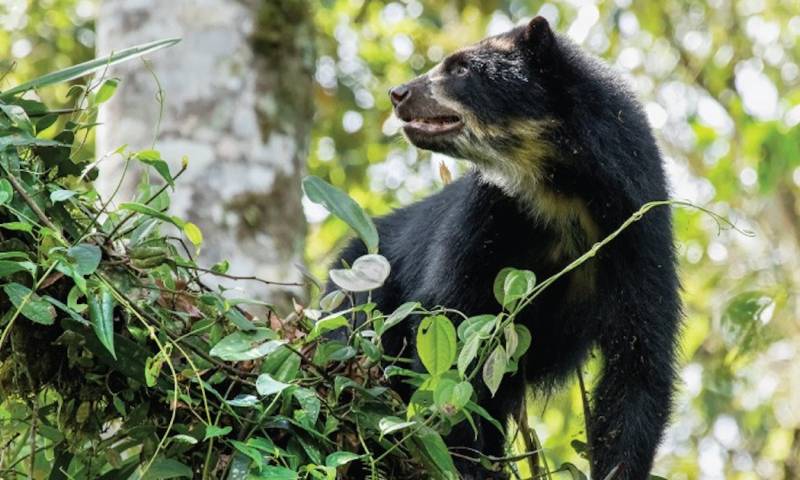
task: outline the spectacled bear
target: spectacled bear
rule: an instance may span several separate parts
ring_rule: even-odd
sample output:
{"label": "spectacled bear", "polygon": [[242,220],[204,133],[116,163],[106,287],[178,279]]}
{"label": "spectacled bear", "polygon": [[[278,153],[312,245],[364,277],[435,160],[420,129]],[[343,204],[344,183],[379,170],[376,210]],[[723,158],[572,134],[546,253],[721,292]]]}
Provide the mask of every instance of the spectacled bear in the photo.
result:
{"label": "spectacled bear", "polygon": [[[642,108],[617,76],[564,37],[553,32],[544,17],[536,17],[530,23],[455,52],[426,74],[390,90],[390,97],[407,139],[419,148],[467,160],[475,166],[472,171],[434,195],[377,220],[382,253],[391,264],[392,275],[371,297],[381,311],[390,312],[404,302],[414,300],[428,307],[445,306],[472,316],[501,310],[492,293],[493,279],[504,266],[532,270],[541,280],[555,274],[617,228],[644,203],[668,198],[662,159]],[[478,402],[499,420],[517,413],[525,399],[525,382],[544,392],[570,377],[596,346],[602,356],[603,372],[593,391],[589,429],[593,476],[602,480],[613,470],[615,479],[639,480],[647,478],[669,414],[675,374],[675,349],[681,314],[670,211],[658,208],[628,228],[588,262],[553,284],[517,318],[532,331],[532,345],[520,364],[524,373],[506,376],[494,397],[477,381]],[[490,455],[503,456],[504,438],[490,423],[480,423],[478,438],[464,421],[445,439],[450,447],[466,446]],[[383,339],[387,354],[398,355],[405,343],[413,346],[418,320],[411,320],[387,332]],[[477,465],[463,462],[457,466],[464,479],[501,478]],[[335,265],[350,264],[367,251],[360,242],[351,242]],[[417,352],[411,347],[403,355]]]}

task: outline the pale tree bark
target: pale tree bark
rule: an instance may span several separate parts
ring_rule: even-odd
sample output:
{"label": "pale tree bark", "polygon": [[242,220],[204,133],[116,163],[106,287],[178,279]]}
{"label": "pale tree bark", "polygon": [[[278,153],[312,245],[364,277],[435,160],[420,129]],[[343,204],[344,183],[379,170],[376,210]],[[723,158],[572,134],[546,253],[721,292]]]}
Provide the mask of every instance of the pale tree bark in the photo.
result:
{"label": "pale tree bark", "polygon": [[[301,203],[300,181],[307,152],[312,118],[313,33],[310,3],[306,0],[104,0],[99,11],[97,29],[99,53],[104,54],[129,46],[168,37],[182,37],[180,44],[149,56],[148,65],[136,60],[115,67],[108,73],[123,80],[114,98],[101,109],[97,139],[99,158],[127,143],[129,152],[151,147],[160,117],[160,126],[154,147],[176,172],[184,155],[189,158],[189,168],[179,180],[172,202],[171,212],[200,226],[206,238],[198,261],[206,267],[226,258],[230,261],[230,274],[282,281],[299,281],[300,275],[294,264],[301,263],[305,226]],[[109,156],[100,163],[101,192],[110,192],[120,176],[124,162],[119,156]],[[253,297],[286,304],[288,292],[253,282],[237,282]],[[139,175],[129,170],[117,199],[126,200],[132,197]],[[159,82],[164,93],[162,116],[157,96]]]}

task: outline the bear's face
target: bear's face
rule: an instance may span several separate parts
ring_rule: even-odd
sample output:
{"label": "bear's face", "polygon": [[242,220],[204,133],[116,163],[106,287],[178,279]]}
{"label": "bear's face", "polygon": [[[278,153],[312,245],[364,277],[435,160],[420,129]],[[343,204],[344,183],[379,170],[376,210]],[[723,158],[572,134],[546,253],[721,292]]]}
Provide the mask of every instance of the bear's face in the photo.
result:
{"label": "bear's face", "polygon": [[403,131],[408,140],[418,147],[470,160],[505,177],[522,168],[536,170],[537,159],[547,155],[549,148],[541,135],[554,124],[550,112],[553,101],[546,88],[544,75],[549,70],[555,38],[545,19],[537,16],[530,24],[484,40],[454,53],[424,75],[390,90],[390,96],[397,116],[404,122]]}

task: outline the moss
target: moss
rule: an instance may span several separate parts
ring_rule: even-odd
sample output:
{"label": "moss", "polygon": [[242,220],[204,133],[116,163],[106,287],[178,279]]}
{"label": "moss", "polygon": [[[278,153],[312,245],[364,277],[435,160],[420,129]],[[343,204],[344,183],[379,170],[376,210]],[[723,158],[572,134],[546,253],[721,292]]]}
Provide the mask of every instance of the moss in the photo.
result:
{"label": "moss", "polygon": [[[268,92],[274,98],[283,100],[278,102],[258,102],[258,119],[262,135],[265,139],[273,130],[295,135],[299,138],[307,136],[307,131],[313,111],[313,99],[309,93],[313,86],[312,82],[315,60],[314,32],[311,5],[307,0],[278,0],[276,1],[262,1],[259,7],[256,22],[251,40],[256,60],[260,64],[258,86],[259,92]],[[277,103],[277,108],[262,108],[271,104]]]}
{"label": "moss", "polygon": [[284,250],[279,253],[282,255],[293,255],[299,251],[298,238],[304,238],[297,232],[304,232],[306,224],[302,216],[298,217],[297,212],[302,212],[299,197],[296,193],[298,186],[298,179],[279,175],[269,191],[259,192],[246,192],[235,197],[225,205],[226,210],[235,212],[242,221],[239,226],[238,237],[250,237],[265,232],[273,238],[276,248]]}

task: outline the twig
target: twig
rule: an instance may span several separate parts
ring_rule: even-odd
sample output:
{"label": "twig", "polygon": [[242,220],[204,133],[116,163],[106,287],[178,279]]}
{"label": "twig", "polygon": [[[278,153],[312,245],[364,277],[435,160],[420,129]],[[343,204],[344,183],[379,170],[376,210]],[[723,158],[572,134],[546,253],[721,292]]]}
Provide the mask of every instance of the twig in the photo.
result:
{"label": "twig", "polygon": [[596,478],[594,470],[594,462],[592,462],[593,455],[592,434],[592,420],[590,406],[587,391],[584,380],[583,373],[580,366],[576,368],[579,384],[584,415],[584,420],[586,431],[586,442],[590,468],[590,478]]}
{"label": "twig", "polygon": [[[537,450],[529,451],[514,455],[499,456],[487,455],[474,448],[459,446],[448,448],[451,454],[451,455],[477,463],[479,463],[481,459],[485,459],[495,463],[505,463],[514,462],[528,458],[535,455],[540,451]],[[468,451],[478,456],[476,457],[470,457],[470,456],[453,452],[453,450],[461,450]]]}
{"label": "twig", "polygon": [[604,478],[603,480],[612,480],[614,477],[618,472],[620,470],[621,464],[617,464]]}
{"label": "twig", "polygon": [[30,448],[31,448],[28,476],[29,480],[34,479],[33,474],[35,466],[36,446],[38,411],[38,401],[35,395],[32,401],[33,407],[31,422]]}
{"label": "twig", "polygon": [[[131,211],[114,227],[107,237],[106,243],[112,242],[116,234],[122,226],[134,216],[138,213],[134,211]],[[165,184],[155,193],[148,198],[144,203],[146,205],[150,203],[154,200],[169,187],[169,184]],[[180,170],[172,177],[174,181],[179,178],[184,173],[188,166],[186,163],[183,163]]]}
{"label": "twig", "polygon": [[522,434],[526,450],[535,453],[528,458],[529,466],[533,475],[535,476],[543,472],[539,460],[544,457],[539,455],[541,448],[537,443],[527,418],[527,402],[523,402],[520,409],[519,420],[518,418],[517,424]]}
{"label": "twig", "polygon": [[114,189],[107,200],[105,202],[100,199],[100,207],[99,209],[91,220],[90,223],[85,226],[80,236],[82,237],[88,233],[91,228],[95,225],[99,226],[98,221],[100,216],[106,213],[106,209],[113,200],[119,191],[122,185],[128,170],[130,163],[130,157],[126,158],[122,173]]}
{"label": "twig", "polygon": [[180,264],[176,264],[178,267],[210,274],[234,280],[257,281],[267,285],[280,286],[305,286],[305,283],[293,282],[280,282],[267,280],[254,276],[238,276],[220,272],[200,267]]}
{"label": "twig", "polygon": [[33,200],[24,189],[15,176],[10,173],[4,165],[0,162],[0,167],[2,167],[14,189],[26,203],[34,212],[43,224],[60,236],[60,229],[54,224],[53,224],[40,208]]}
{"label": "twig", "polygon": [[64,109],[57,109],[47,110],[39,112],[32,112],[28,113],[28,117],[40,117],[52,114],[56,114],[59,115],[73,113],[82,110],[77,108],[68,108]]}

